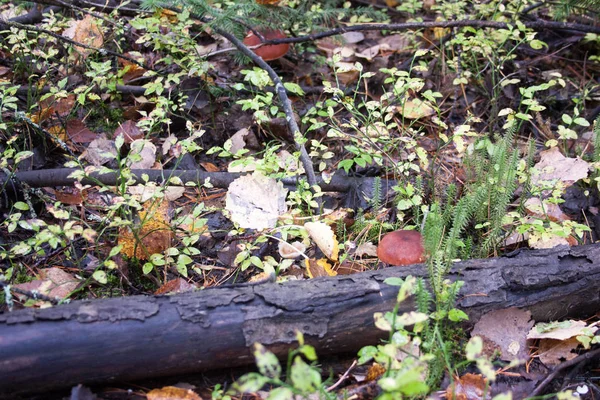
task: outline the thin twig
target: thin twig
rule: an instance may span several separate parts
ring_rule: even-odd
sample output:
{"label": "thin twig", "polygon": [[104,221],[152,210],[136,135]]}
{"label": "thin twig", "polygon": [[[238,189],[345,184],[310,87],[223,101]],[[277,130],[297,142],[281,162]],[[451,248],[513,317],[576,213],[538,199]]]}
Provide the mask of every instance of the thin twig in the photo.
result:
{"label": "thin twig", "polygon": [[55,298],[44,295],[39,293],[35,291],[30,291],[17,288],[9,284],[4,281],[0,280],[0,288],[7,288],[14,292],[35,300],[40,300],[49,302],[54,305],[60,304],[61,300],[60,298]]}
{"label": "thin twig", "polygon": [[79,47],[99,52],[101,54],[106,54],[114,56],[131,62],[147,70],[151,70],[157,72],[155,69],[144,63],[140,62],[133,58],[104,48],[99,48],[81,43],[56,33],[46,29],[39,28],[10,21],[0,21],[0,29],[6,29],[6,27],[13,27],[21,30],[47,34],[48,35],[56,39],[73,45]]}
{"label": "thin twig", "polygon": [[354,360],[350,367],[346,370],[344,374],[340,377],[336,383],[326,389],[326,392],[330,392],[336,389],[348,376],[350,372],[357,364],[357,360]]}
{"label": "thin twig", "polygon": [[593,359],[596,357],[600,356],[600,348],[590,351],[589,351],[559,365],[529,394],[528,398],[534,397],[540,395],[547,385],[549,385],[556,377],[563,370],[576,365],[584,361]]}
{"label": "thin twig", "polygon": [[296,148],[300,153],[300,160],[306,172],[308,183],[312,186],[317,184],[314,168],[312,162],[304,145],[299,142],[298,138],[301,134],[300,130],[296,122],[291,103],[281,80],[277,74],[262,58],[258,56],[251,50],[240,40],[232,34],[217,28],[213,28],[215,32],[229,40],[238,50],[248,57],[261,68],[266,71],[271,79],[275,83],[275,88],[285,114],[287,123],[291,133],[294,136]]}

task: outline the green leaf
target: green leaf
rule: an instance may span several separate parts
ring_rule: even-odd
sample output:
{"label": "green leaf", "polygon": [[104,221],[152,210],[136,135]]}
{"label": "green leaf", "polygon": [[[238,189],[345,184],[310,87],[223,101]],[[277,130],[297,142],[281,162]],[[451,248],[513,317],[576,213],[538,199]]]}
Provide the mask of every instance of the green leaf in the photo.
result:
{"label": "green leaf", "polygon": [[187,278],[188,276],[187,266],[178,262],[176,265],[176,268],[179,274]]}
{"label": "green leaf", "polygon": [[300,95],[304,95],[305,93],[299,85],[295,83],[289,82],[285,82],[284,85],[285,89],[292,93]]}
{"label": "green leaf", "polygon": [[14,204],[14,208],[19,209],[17,210],[25,211],[29,210],[29,206],[24,202],[19,201],[15,203]]}
{"label": "green leaf", "polygon": [[123,245],[117,245],[112,248],[109,254],[108,258],[111,258],[115,256],[120,253],[121,249],[122,249]]}
{"label": "green leaf", "polygon": [[154,265],[152,263],[148,262],[143,265],[143,274],[148,274],[154,269]]}
{"label": "green leaf", "polygon": [[263,375],[272,379],[279,379],[281,374],[281,367],[277,358],[274,354],[266,349],[263,345],[259,343],[255,343],[254,346],[254,352],[253,352],[259,372]]}
{"label": "green leaf", "polygon": [[93,273],[92,277],[97,281],[102,284],[106,284],[107,282],[107,276],[105,272],[101,270],[97,270]]}
{"label": "green leaf", "polygon": [[358,364],[361,365],[366,363],[373,359],[378,352],[377,347],[373,346],[366,346],[362,348],[361,348],[358,353],[359,358],[358,360]]}
{"label": "green leaf", "polygon": [[464,321],[469,319],[468,315],[466,313],[459,309],[454,308],[449,311],[448,316],[449,320],[456,322]]}
{"label": "green leaf", "polygon": [[391,278],[386,278],[384,281],[385,284],[392,286],[401,286],[404,282],[404,280],[400,278],[396,277],[389,277]]}
{"label": "green leaf", "polygon": [[15,156],[14,162],[17,163],[18,163],[32,156],[33,156],[34,153],[30,151],[20,151],[22,152],[18,152]]}
{"label": "green leaf", "polygon": [[476,359],[478,355],[480,355],[483,350],[483,341],[479,336],[475,336],[470,339],[465,348],[465,353],[467,360],[471,360],[471,361]]}
{"label": "green leaf", "polygon": [[286,387],[280,387],[273,390],[271,390],[267,398],[267,400],[292,400],[294,399],[294,395],[291,389],[290,389]]}
{"label": "green leaf", "polygon": [[291,370],[290,378],[294,387],[295,388],[306,394],[316,392],[322,384],[320,372],[310,366],[298,355],[294,360]]}
{"label": "green leaf", "polygon": [[575,118],[573,122],[578,125],[581,126],[586,127],[590,126],[590,124],[586,119],[579,117],[577,118]]}
{"label": "green leaf", "polygon": [[540,40],[534,39],[529,43],[532,49],[538,50],[544,48],[542,47],[547,47],[547,44],[544,42]]}
{"label": "green leaf", "polygon": [[300,353],[301,353],[310,361],[315,361],[317,360],[317,356],[316,351],[314,347],[309,345],[303,345],[298,349]]}
{"label": "green leaf", "polygon": [[234,389],[242,393],[253,393],[259,391],[270,379],[256,372],[252,372],[244,375],[237,380],[233,385]]}

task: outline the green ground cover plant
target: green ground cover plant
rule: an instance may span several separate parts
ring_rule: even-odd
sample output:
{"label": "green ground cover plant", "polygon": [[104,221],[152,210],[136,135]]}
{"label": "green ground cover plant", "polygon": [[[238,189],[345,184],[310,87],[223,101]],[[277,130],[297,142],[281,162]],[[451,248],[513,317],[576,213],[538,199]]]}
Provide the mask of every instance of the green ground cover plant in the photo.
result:
{"label": "green ground cover plant", "polygon": [[[358,353],[359,363],[377,362],[385,371],[378,381],[381,399],[422,398],[475,364],[490,382],[495,377],[477,339],[469,339],[460,326],[469,317],[455,306],[462,282],[446,280],[455,260],[495,257],[518,248],[554,240],[583,245],[598,239],[585,211],[568,218],[557,218],[550,209],[563,206],[570,185],[592,202],[599,188],[600,140],[598,54],[597,1],[536,4],[532,1],[450,2],[375,2],[366,6],[340,1],[219,1],[187,0],[167,4],[154,0],[145,2],[131,14],[126,3],[104,13],[73,8],[74,17],[48,9],[34,25],[9,20],[1,23],[0,64],[0,166],[4,185],[0,277],[4,291],[3,308],[36,304],[25,296],[16,300],[11,288],[36,280],[36,271],[54,266],[70,270],[78,283],[52,302],[152,292],[179,278],[201,289],[221,282],[240,283],[264,272],[279,282],[312,276],[307,261],[319,258],[314,239],[301,225],[339,211],[331,225],[336,257],[324,253],[326,276],[348,263],[362,270],[378,268],[377,258],[356,256],[356,247],[377,243],[384,233],[398,229],[415,229],[423,233],[428,278],[386,282],[400,287],[395,309],[374,314],[374,325],[390,334],[385,342],[364,348]],[[167,173],[159,184],[148,177],[150,168],[253,172],[274,180],[292,182],[284,200],[287,209],[270,229],[256,230],[241,225],[218,197],[222,194],[210,179],[187,182]],[[285,369],[265,347],[254,346],[259,372],[247,375],[228,388],[216,388],[212,398],[228,398],[269,387],[270,400],[312,395],[332,399],[314,351],[298,333],[299,348],[291,351]],[[58,191],[20,186],[17,198],[8,198],[10,177],[21,170],[74,167],[75,200]],[[294,45],[286,58],[267,63],[239,44],[248,32],[258,33],[277,26]],[[569,160],[583,160],[592,172],[574,183],[559,177],[545,178],[539,167],[542,152],[556,150]],[[316,183],[338,174],[374,177],[368,192],[355,193],[349,210]],[[297,262],[283,257],[277,246],[298,241],[303,247]],[[552,33],[549,28],[578,32],[572,46]],[[416,311],[398,315],[398,306],[413,294]],[[1,3],[16,15],[27,4]],[[115,182],[107,184],[97,174],[115,174]],[[532,212],[531,199],[539,201],[541,211]],[[241,145],[237,133],[245,129],[249,132]],[[567,64],[570,59],[582,60],[577,69]],[[520,243],[508,242],[512,234],[522,237]],[[543,22],[530,21],[531,12]],[[363,34],[359,41],[348,33]],[[403,45],[394,49],[392,38]]]}

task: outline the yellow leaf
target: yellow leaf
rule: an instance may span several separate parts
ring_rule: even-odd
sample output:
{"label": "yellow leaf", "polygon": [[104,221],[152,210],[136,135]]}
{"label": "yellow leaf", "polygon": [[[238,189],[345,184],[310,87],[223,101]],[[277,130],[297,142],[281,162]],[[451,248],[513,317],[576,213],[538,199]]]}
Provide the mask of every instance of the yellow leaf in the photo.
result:
{"label": "yellow leaf", "polygon": [[336,276],[337,272],[333,270],[332,266],[329,264],[327,259],[311,260],[313,259],[306,259],[305,262],[306,267],[308,276],[312,279],[317,277],[328,276]]}

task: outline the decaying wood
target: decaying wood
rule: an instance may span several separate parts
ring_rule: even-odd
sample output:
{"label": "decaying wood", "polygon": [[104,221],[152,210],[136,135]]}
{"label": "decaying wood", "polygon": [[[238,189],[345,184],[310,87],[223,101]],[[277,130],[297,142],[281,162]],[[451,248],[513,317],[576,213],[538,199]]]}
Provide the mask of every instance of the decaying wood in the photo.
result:
{"label": "decaying wood", "polygon": [[[426,269],[422,265],[385,269],[353,275],[276,284],[268,283],[251,286],[225,287],[172,296],[144,296],[76,302],[47,309],[30,309],[0,314],[0,395],[75,385],[79,383],[104,382],[163,376],[253,363],[250,344],[261,341],[282,357],[294,343],[296,330],[301,330],[322,356],[329,353],[355,351],[364,345],[377,343],[384,335],[373,326],[373,312],[392,310],[398,289],[382,283],[387,277],[426,276]],[[543,251],[524,251],[515,256],[457,263],[449,277],[465,281],[458,306],[469,314],[472,322],[488,311],[515,306],[529,310],[537,322],[594,314],[600,307],[600,244],[574,248],[559,248]],[[409,300],[401,306],[401,312],[413,310],[414,304]]]}

